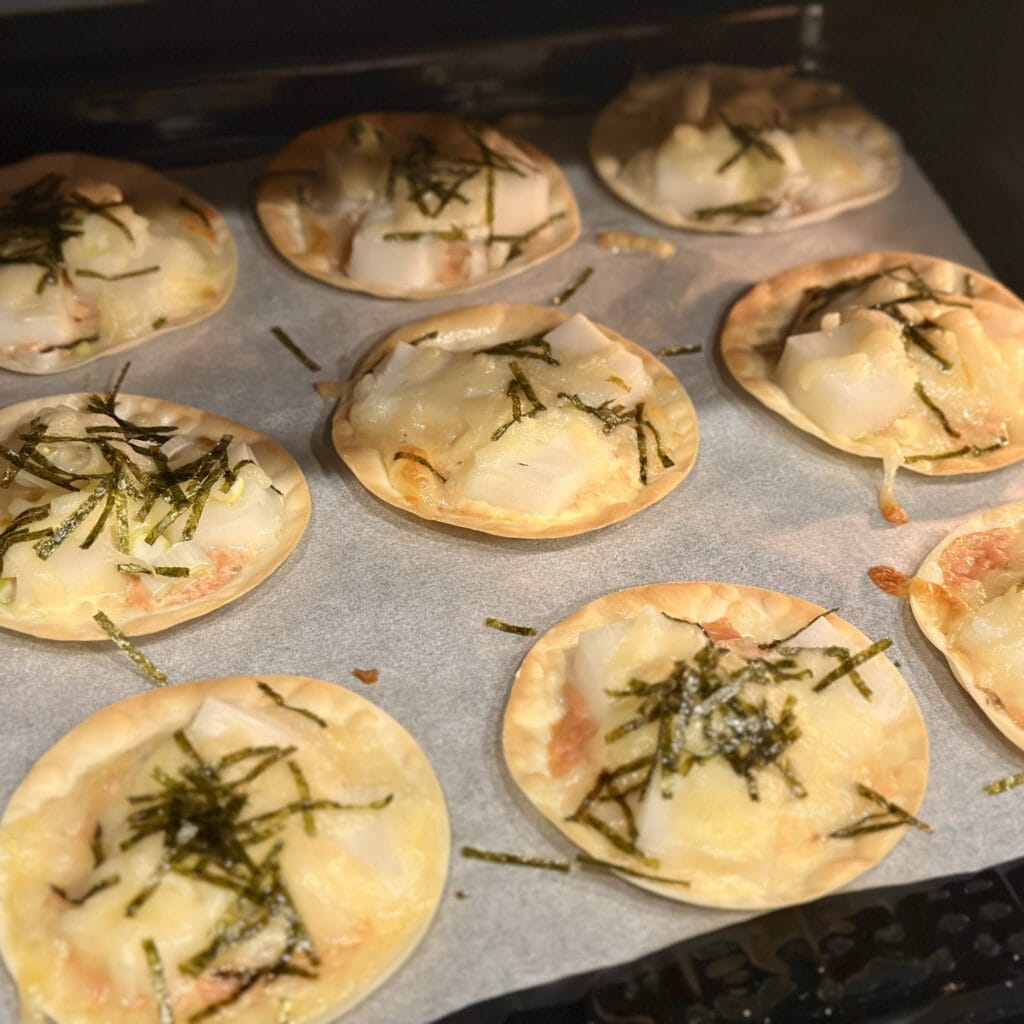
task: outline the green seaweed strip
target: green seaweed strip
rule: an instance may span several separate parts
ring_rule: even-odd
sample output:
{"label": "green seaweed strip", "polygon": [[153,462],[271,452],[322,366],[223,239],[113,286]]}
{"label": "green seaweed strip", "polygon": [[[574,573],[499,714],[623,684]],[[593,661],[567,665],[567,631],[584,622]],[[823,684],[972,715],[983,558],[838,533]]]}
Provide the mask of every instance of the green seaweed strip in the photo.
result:
{"label": "green seaweed strip", "polygon": [[533,636],[537,635],[537,630],[532,627],[521,626],[510,624],[493,617],[487,617],[485,620],[485,625],[491,628],[505,632],[525,636]]}
{"label": "green seaweed strip", "polygon": [[99,611],[92,617],[119,649],[125,653],[143,672],[151,682],[158,686],[168,685],[168,677],[154,665],[152,661],[136,648],[104,612]]}
{"label": "green seaweed strip", "polygon": [[641,872],[629,867],[591,856],[585,853],[576,853],[576,862],[584,867],[620,873],[628,876],[653,882],[689,887],[691,883],[687,880],[662,877]]}
{"label": "green seaweed strip", "polygon": [[875,790],[864,784],[858,782],[857,787],[859,795],[875,803],[886,812],[895,815],[904,823],[912,826],[919,831],[930,834],[934,832],[933,828],[914,816],[898,805],[890,801]]}
{"label": "green seaweed strip", "polygon": [[199,218],[207,229],[212,230],[212,224],[206,212],[202,209],[194,204],[187,198],[187,197],[181,196],[178,201],[178,205],[184,209],[192,213]]}
{"label": "green seaweed strip", "polygon": [[461,855],[466,858],[476,859],[492,863],[538,868],[555,871],[562,873],[569,873],[571,869],[569,862],[545,858],[521,855],[512,853],[491,851],[469,846],[461,846]]}
{"label": "green seaweed strip", "polygon": [[281,327],[276,325],[270,328],[271,333],[308,369],[314,372],[321,372],[321,366],[309,357],[290,337]]}
{"label": "green seaweed strip", "polygon": [[158,1024],[174,1024],[174,1015],[163,965],[156,944],[152,938],[147,938],[142,941],[142,946],[147,963],[151,982],[158,1006]]}
{"label": "green seaweed strip", "polygon": [[763,643],[758,644],[758,650],[772,650],[788,642],[811,626],[815,622],[827,616],[838,612],[840,608],[834,607],[823,611],[813,616],[810,620],[788,635],[784,637]]}
{"label": "green seaweed strip", "polygon": [[820,692],[837,680],[850,673],[854,669],[892,646],[892,640],[888,638],[882,638],[851,657],[845,662],[818,681],[813,688],[813,692]]}
{"label": "green seaweed strip", "polygon": [[934,401],[927,393],[922,382],[916,381],[914,387],[915,393],[931,412],[938,418],[941,425],[946,434],[954,438],[958,438],[962,435],[952,427],[945,413]]}
{"label": "green seaweed strip", "polygon": [[72,514],[67,517],[59,526],[54,529],[51,536],[37,542],[35,546],[35,551],[41,560],[47,560],[56,550],[86,519],[93,510],[106,495],[108,490],[108,484],[103,480],[96,487],[81,503]]}
{"label": "green seaweed strip", "polygon": [[308,718],[313,721],[322,728],[328,728],[328,723],[323,719],[307,709],[302,708],[291,705],[285,702],[284,698],[266,682],[257,680],[257,684],[260,690],[262,691],[281,708],[294,712]]}
{"label": "green seaweed strip", "polygon": [[72,897],[63,889],[51,883],[50,888],[66,902],[74,906],[82,905],[96,894],[114,886],[120,882],[120,876],[116,874],[101,879],[93,885],[80,897]]}
{"label": "green seaweed strip", "polygon": [[932,454],[922,454],[906,457],[903,462],[908,463],[920,461],[939,461],[963,456],[970,457],[980,457],[1004,447],[1008,442],[1008,438],[1002,437],[996,442],[987,446],[967,445],[954,450]]}
{"label": "green seaweed strip", "polygon": [[311,837],[316,835],[315,819],[313,814],[311,792],[308,782],[298,763],[290,759],[287,764],[295,782],[299,795],[299,800],[302,806],[303,824],[305,833]]}
{"label": "green seaweed strip", "polygon": [[594,268],[590,266],[584,268],[570,284],[560,293],[551,299],[552,305],[561,306],[566,302],[587,282],[594,272]]}
{"label": "green seaweed strip", "polygon": [[1004,778],[995,782],[987,784],[984,788],[984,792],[989,795],[997,795],[1024,784],[1024,771]]}
{"label": "green seaweed strip", "polygon": [[692,354],[698,353],[702,351],[702,345],[698,344],[689,344],[672,347],[665,347],[657,351],[658,357],[669,357]]}
{"label": "green seaweed strip", "polygon": [[705,222],[724,215],[732,216],[734,222],[746,218],[754,218],[768,216],[780,207],[780,203],[766,196],[746,201],[715,207],[699,208],[693,212],[699,222]]}
{"label": "green seaweed strip", "polygon": [[122,273],[111,275],[106,275],[99,272],[86,269],[74,270],[75,276],[102,280],[108,282],[114,282],[148,275],[160,271],[160,265],[153,265],[148,267]]}
{"label": "green seaweed strip", "polygon": [[441,483],[447,483],[447,478],[440,473],[426,458],[416,453],[403,451],[399,451],[394,454],[393,461],[404,460],[412,461],[424,466],[434,474]]}

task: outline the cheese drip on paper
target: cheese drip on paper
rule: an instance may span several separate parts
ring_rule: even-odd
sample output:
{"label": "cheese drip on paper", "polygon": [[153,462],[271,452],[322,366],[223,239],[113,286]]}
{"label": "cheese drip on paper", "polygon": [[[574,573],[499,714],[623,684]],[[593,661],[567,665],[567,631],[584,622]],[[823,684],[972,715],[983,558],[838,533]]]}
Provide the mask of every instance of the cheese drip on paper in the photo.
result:
{"label": "cheese drip on paper", "polygon": [[418,344],[398,343],[381,363],[356,383],[349,418],[361,442],[381,450],[385,471],[399,490],[413,490],[440,508],[470,501],[542,517],[554,517],[599,491],[608,503],[629,499],[673,464],[666,452],[675,438],[653,396],[654,384],[639,357],[608,337],[579,313],[546,333],[477,349],[428,338]]}
{"label": "cheese drip on paper", "polygon": [[425,135],[410,138],[390,133],[386,128],[358,119],[351,122],[345,138],[324,154],[320,181],[311,191],[311,207],[318,220],[333,225],[331,247],[340,269],[349,277],[366,285],[414,291],[446,288],[483,277],[515,259],[527,244],[543,237],[568,212],[553,205],[550,179],[514,142],[488,126],[461,122],[438,138]]}
{"label": "cheese drip on paper", "polygon": [[173,424],[149,416],[137,424],[120,417],[115,399],[93,396],[86,402],[45,407],[1,441],[0,464],[4,485],[0,492],[0,599],[6,613],[21,618],[45,617],[66,610],[103,608],[117,620],[118,610],[148,611],[195,600],[225,585],[261,551],[276,543],[283,523],[283,500],[247,444],[231,439],[182,436]]}

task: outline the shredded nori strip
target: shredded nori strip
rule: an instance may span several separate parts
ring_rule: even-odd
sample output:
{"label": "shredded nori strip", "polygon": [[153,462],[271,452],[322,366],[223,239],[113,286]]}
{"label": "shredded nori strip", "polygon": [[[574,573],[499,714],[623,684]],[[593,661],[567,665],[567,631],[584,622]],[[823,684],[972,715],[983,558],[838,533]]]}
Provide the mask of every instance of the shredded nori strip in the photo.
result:
{"label": "shredded nori strip", "polygon": [[136,648],[104,612],[99,611],[92,617],[119,649],[123,651],[143,672],[156,686],[168,685],[168,677],[154,665],[152,661]]}
{"label": "shredded nori strip", "polygon": [[510,624],[493,617],[487,617],[485,620],[485,625],[491,628],[505,632],[525,636],[534,636],[538,634],[536,628]]}
{"label": "shredded nori strip", "polygon": [[705,222],[720,216],[731,216],[734,222],[747,218],[765,217],[777,210],[781,203],[766,196],[745,201],[714,207],[706,207],[695,210],[694,214],[699,222]]}
{"label": "shredded nori strip", "polygon": [[280,694],[264,681],[257,681],[257,686],[281,708],[295,712],[308,718],[317,724],[322,728],[327,728],[328,724],[325,720],[309,710],[288,704]]}
{"label": "shredded nori strip", "polygon": [[460,853],[463,857],[481,860],[492,863],[539,868],[565,873],[570,873],[571,866],[568,862],[552,859],[533,856],[528,856],[505,852],[496,852],[469,846],[462,846]]}
{"label": "shredded nori strip", "polygon": [[760,130],[752,126],[733,123],[722,113],[721,118],[739,146],[736,152],[726,159],[716,170],[716,174],[721,174],[745,155],[749,150],[753,150],[768,160],[780,163],[784,162],[782,157],[776,148],[762,138]]}
{"label": "shredded nori strip", "polygon": [[920,831],[930,834],[934,832],[933,828],[892,802],[870,787],[858,782],[856,787],[859,795],[880,807],[883,811],[866,815],[854,823],[829,833],[829,838],[849,838],[902,826],[909,825]]}
{"label": "shredded nori strip", "polygon": [[310,358],[290,337],[280,326],[274,326],[270,328],[272,334],[307,368],[314,372],[320,372],[321,368],[320,365]]}
{"label": "shredded nori strip", "polygon": [[623,874],[628,876],[653,882],[689,887],[691,883],[684,879],[675,879],[648,874],[623,865],[591,856],[585,853],[576,853],[576,863],[586,868],[599,869]]}
{"label": "shredded nori strip", "polygon": [[773,650],[793,639],[808,628],[815,622],[827,616],[838,612],[838,607],[823,610],[787,636],[770,641],[758,644],[759,650]]}
{"label": "shredded nori strip", "polygon": [[393,457],[393,461],[404,460],[412,461],[422,465],[433,473],[436,478],[442,483],[446,483],[447,479],[430,463],[428,459],[417,453],[405,451],[397,451]]}
{"label": "shredded nori strip", "polygon": [[[281,857],[285,842],[278,836],[289,818],[300,814],[306,826],[315,811],[352,809],[379,810],[391,803],[392,795],[365,804],[345,805],[331,800],[311,799],[300,768],[290,758],[296,748],[271,745],[239,748],[212,761],[204,758],[181,729],[172,737],[185,760],[173,772],[159,765],[153,772],[155,789],[130,795],[129,834],[120,847],[127,850],[155,834],[163,838],[163,855],[150,879],[124,909],[127,916],[134,916],[171,872],[230,891],[235,898],[216,924],[208,945],[177,965],[182,973],[195,977],[208,973],[209,977],[232,982],[229,992],[189,1018],[194,1021],[208,1019],[259,983],[287,975],[314,979],[321,961],[282,875]],[[287,765],[298,785],[300,798],[274,810],[245,818],[251,797],[248,784],[279,765]],[[280,926],[276,949],[261,964],[217,966],[218,959],[275,926]],[[270,844],[264,853],[258,855],[253,847]]]}
{"label": "shredded nori strip", "polygon": [[93,858],[94,868],[102,865],[105,861],[106,857],[103,847],[103,832],[101,823],[97,821],[90,847]]}
{"label": "shredded nori strip", "polygon": [[952,427],[945,413],[934,401],[927,393],[922,382],[916,381],[914,387],[915,392],[920,399],[934,415],[938,418],[941,425],[946,434],[957,439],[961,436],[959,432]]}
{"label": "shredded nori strip", "polygon": [[72,897],[63,889],[51,883],[49,888],[69,904],[76,906],[82,905],[93,896],[98,893],[119,884],[120,876],[116,874],[106,877],[96,882],[82,895],[78,897]]}
{"label": "shredded nori strip", "polygon": [[173,1008],[162,961],[153,938],[147,938],[142,941],[142,945],[148,968],[151,982],[158,1005],[158,1024],[174,1024]]}
{"label": "shredded nori strip", "polygon": [[692,354],[698,353],[702,351],[702,345],[698,344],[688,344],[672,347],[664,347],[657,352],[658,357],[669,357]]}
{"label": "shredded nori strip", "polygon": [[95,343],[99,341],[100,337],[98,332],[90,335],[79,337],[69,342],[44,346],[38,350],[40,354],[46,354],[54,351],[69,350],[81,345]]}
{"label": "shredded nori strip", "polygon": [[197,216],[208,230],[212,230],[212,224],[206,212],[201,208],[192,203],[186,196],[181,196],[178,201],[179,206]]}
{"label": "shredded nori strip", "polygon": [[1003,436],[994,443],[987,446],[967,445],[957,449],[933,454],[921,454],[905,457],[903,462],[908,463],[920,461],[936,461],[955,458],[964,456],[969,457],[980,457],[1004,447],[1008,442],[1008,438]]}
{"label": "shredded nori strip", "polygon": [[109,282],[118,281],[148,275],[160,271],[160,265],[153,265],[148,267],[112,275],[108,275],[88,269],[75,269],[74,274],[79,277],[93,278]]}
{"label": "shredded nori strip", "polygon": [[569,300],[589,279],[595,270],[589,266],[584,268],[570,284],[560,293],[551,299],[551,303],[556,306],[560,306]]}
{"label": "shredded nori strip", "polygon": [[[892,646],[892,640],[888,638],[883,638],[873,643],[867,648],[843,660],[841,664],[816,683],[813,688],[814,692],[821,692],[834,682],[850,674],[859,666]],[[844,651],[840,647],[829,650]]]}
{"label": "shredded nori strip", "polygon": [[477,350],[474,355],[505,355],[523,358],[534,358],[552,366],[560,365],[559,361],[552,356],[550,343],[546,341],[543,334],[537,334],[527,337],[503,342],[485,349]]}
{"label": "shredded nori strip", "polygon": [[[546,410],[546,406],[540,402],[532,385],[517,361],[513,360],[509,363],[512,377],[506,389],[506,394],[512,399],[512,419],[499,427],[492,433],[491,440],[496,441],[515,423],[520,422],[524,417],[531,418]],[[521,400],[522,396],[532,403],[532,408],[523,414]]]}
{"label": "shredded nori strip", "polygon": [[984,786],[984,792],[989,795],[997,795],[1024,784],[1024,772],[1020,772]]}

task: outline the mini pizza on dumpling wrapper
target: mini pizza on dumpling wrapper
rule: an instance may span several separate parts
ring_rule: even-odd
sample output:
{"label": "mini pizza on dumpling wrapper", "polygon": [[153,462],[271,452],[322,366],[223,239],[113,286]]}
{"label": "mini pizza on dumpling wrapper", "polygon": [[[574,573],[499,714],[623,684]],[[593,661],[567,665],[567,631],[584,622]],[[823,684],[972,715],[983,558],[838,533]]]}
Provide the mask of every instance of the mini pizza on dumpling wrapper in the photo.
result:
{"label": "mini pizza on dumpling wrapper", "polygon": [[108,635],[93,618],[101,611],[128,636],[155,632],[213,611],[248,592],[281,565],[301,539],[310,515],[310,494],[302,471],[288,452],[261,432],[204,411],[158,399],[115,392],[104,395],[70,394],[31,400],[0,411],[0,627],[58,640],[100,640]]}
{"label": "mini pizza on dumpling wrapper", "polygon": [[684,387],[658,359],[621,335],[584,317],[528,305],[494,304],[466,308],[412,323],[390,336],[365,360],[346,389],[333,423],[334,446],[361,483],[381,500],[424,518],[502,536],[535,538],[573,535],[623,520],[664,497],[685,478],[696,458],[698,439],[696,415]]}
{"label": "mini pizza on dumpling wrapper", "polygon": [[853,255],[800,266],[761,281],[735,303],[725,321],[719,341],[724,362],[738,383],[758,400],[802,430],[843,451],[883,460],[885,476],[880,502],[885,516],[896,523],[907,519],[892,493],[895,472],[902,466],[927,476],[972,473],[996,469],[1024,458],[1024,409],[1019,401],[1024,379],[1024,304],[1008,289],[980,272],[940,258],[920,254],[887,252]]}
{"label": "mini pizza on dumpling wrapper", "polygon": [[598,115],[590,137],[590,154],[600,178],[621,199],[662,223],[691,230],[753,234],[785,230],[820,221],[882,198],[897,186],[900,175],[899,150],[892,134],[837,84],[795,77],[792,67],[760,68],[708,64],[674,69],[636,80]]}
{"label": "mini pizza on dumpling wrapper", "polygon": [[447,872],[449,837],[444,797],[423,750],[400,725],[361,696],[321,680],[285,675],[223,678],[153,690],[104,709],[74,729],[41,758],[14,792],[0,825],[0,948],[18,987],[25,1019],[49,1019],[61,1024],[137,1024],[141,1021],[206,1020],[228,1024],[324,1024],[364,997],[397,969],[423,937],[441,897]]}
{"label": "mini pizza on dumpling wrapper", "polygon": [[534,806],[584,851],[634,883],[678,900],[737,909],[762,909],[810,900],[848,882],[883,858],[906,831],[923,799],[928,775],[928,740],[922,715],[907,684],[883,654],[887,641],[870,642],[854,626],[810,603],[777,592],[715,583],[670,583],[619,591],[593,601],[548,631],[525,658],[510,692],[503,728],[505,758],[513,778]]}
{"label": "mini pizza on dumpling wrapper", "polygon": [[371,113],[343,119],[303,132],[275,157],[258,186],[257,213],[265,231],[277,251],[298,269],[336,287],[392,298],[417,299],[457,294],[504,279],[540,263],[571,245],[581,230],[576,198],[558,165],[530,142],[506,135],[493,127],[443,113]]}
{"label": "mini pizza on dumpling wrapper", "polygon": [[112,351],[126,349],[165,332],[192,324],[220,310],[233,288],[237,272],[236,246],[224,218],[201,197],[142,164],[75,153],[57,153],[38,156],[0,169],[0,366],[21,372],[41,374],[61,371]]}
{"label": "mini pizza on dumpling wrapper", "polygon": [[960,524],[933,548],[909,584],[910,607],[927,639],[944,654],[956,679],[991,721],[1010,740],[1024,750],[1024,558],[1024,502],[1014,502],[980,512]]}

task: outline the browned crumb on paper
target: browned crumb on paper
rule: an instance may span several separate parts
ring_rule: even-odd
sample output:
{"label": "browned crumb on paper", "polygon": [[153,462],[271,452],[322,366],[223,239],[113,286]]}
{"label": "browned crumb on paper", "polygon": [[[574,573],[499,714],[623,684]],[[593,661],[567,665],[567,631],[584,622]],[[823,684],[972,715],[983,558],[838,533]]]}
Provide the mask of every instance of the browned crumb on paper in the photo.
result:
{"label": "browned crumb on paper", "polygon": [[376,669],[361,669],[357,668],[352,670],[351,674],[363,683],[367,685],[372,685],[378,682],[380,672]]}
{"label": "browned crumb on paper", "polygon": [[314,387],[320,397],[327,399],[335,399],[343,396],[347,388],[349,381],[324,380],[315,382]]}
{"label": "browned crumb on paper", "polygon": [[885,498],[884,496],[880,498],[879,504],[880,510],[884,518],[889,522],[895,525],[906,525],[909,521],[909,517],[902,505],[893,498]]}
{"label": "browned crumb on paper", "polygon": [[663,259],[669,258],[675,255],[677,251],[676,245],[668,239],[645,236],[626,231],[602,231],[596,236],[599,244],[614,251],[628,251],[645,253]]}
{"label": "browned crumb on paper", "polygon": [[906,597],[909,590],[910,578],[893,567],[885,565],[871,566],[867,571],[869,577],[876,586],[887,594],[901,599]]}

